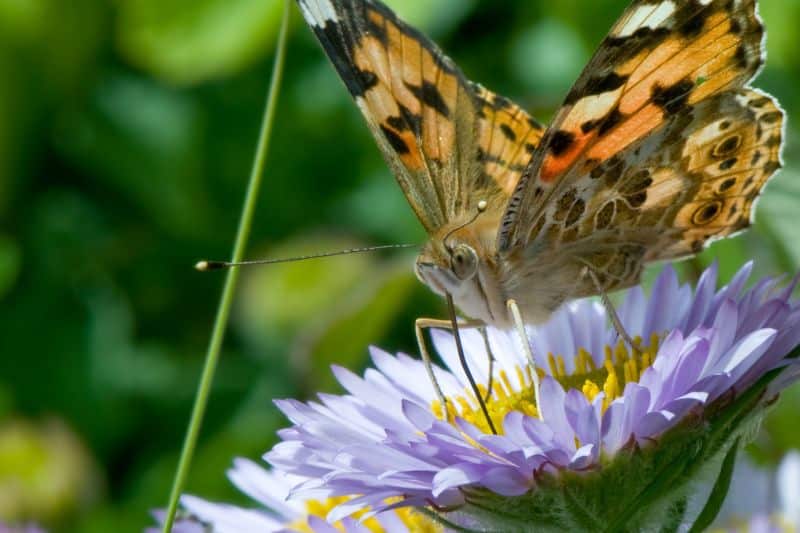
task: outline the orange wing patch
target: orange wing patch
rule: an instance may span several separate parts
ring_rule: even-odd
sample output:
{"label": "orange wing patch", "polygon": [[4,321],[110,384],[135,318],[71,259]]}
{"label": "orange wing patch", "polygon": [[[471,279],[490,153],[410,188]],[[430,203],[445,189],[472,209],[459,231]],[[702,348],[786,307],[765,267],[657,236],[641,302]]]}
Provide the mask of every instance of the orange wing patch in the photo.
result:
{"label": "orange wing patch", "polygon": [[612,76],[621,87],[600,95],[605,100],[602,105],[594,105],[590,115],[583,100],[597,100],[599,95],[591,94],[580,98],[564,118],[558,131],[572,133],[576,145],[551,151],[542,165],[541,176],[546,181],[562,173],[582,155],[589,141],[588,132],[599,131],[597,140],[586,152],[586,159],[602,162],[625,148],[663,123],[664,115],[676,113],[686,105],[692,105],[714,94],[749,80],[761,65],[760,41],[763,31],[753,12],[748,14],[734,12],[732,3],[712,2],[683,21],[681,28],[640,51],[613,72]]}
{"label": "orange wing patch", "polygon": [[[575,182],[547,205],[547,216],[538,218],[536,232],[537,244],[543,251],[536,256],[536,264],[559,257],[561,268],[588,266],[595,271],[605,291],[617,290],[636,282],[645,262],[680,258],[698,253],[712,241],[737,233],[750,225],[756,200],[767,182],[781,166],[784,114],[772,98],[751,88],[716,95],[669,117],[664,127],[598,166],[585,179]],[[571,296],[596,294],[596,288],[590,280],[579,278],[570,288]]]}
{"label": "orange wing patch", "polygon": [[576,83],[543,140],[543,148],[532,163],[532,178],[519,186],[512,197],[513,205],[525,205],[526,209],[507,212],[499,235],[499,249],[504,250],[527,243],[545,204],[553,194],[537,194],[537,189],[570,188],[563,182],[566,176],[577,179],[663,126],[668,118],[716,94],[744,86],[755,74],[763,63],[761,47],[763,28],[755,10],[755,0],[664,0],[654,1],[641,0],[633,3],[614,27]]}
{"label": "orange wing patch", "polygon": [[491,178],[507,197],[511,194],[539,144],[545,128],[521,108],[509,100],[488,90],[477,84],[473,84],[478,110],[478,135],[479,161],[483,162],[486,175]]}
{"label": "orange wing patch", "polygon": [[542,226],[543,233],[558,242],[599,241],[611,235],[622,242],[643,246],[646,250],[645,261],[669,259],[697,253],[712,241],[745,229],[751,222],[754,203],[768,180],[780,168],[784,115],[773,99],[756,90],[747,89],[717,95],[671,117],[665,126],[651,137],[632,146],[630,151],[617,155],[596,167],[584,181],[575,184],[548,206],[548,223]]}
{"label": "orange wing patch", "polygon": [[543,128],[520,108],[506,99],[468,81],[453,62],[433,43],[402,21],[383,4],[375,0],[298,0],[303,13],[363,114],[380,148],[417,216],[431,234],[484,200],[500,213],[539,141]]}
{"label": "orange wing patch", "polygon": [[427,231],[432,233],[454,217],[460,205],[458,191],[462,170],[468,168],[475,156],[474,124],[475,118],[471,92],[458,68],[429,40],[397,18],[395,14],[378,1],[299,0],[301,10],[366,119],[372,133],[413,209]]}
{"label": "orange wing patch", "polygon": [[377,10],[367,7],[366,15],[374,31],[358,40],[353,52],[354,65],[362,72],[373,76],[370,87],[356,99],[364,100],[358,102],[378,125],[403,162],[411,171],[421,171],[427,168],[429,161],[443,162],[452,156],[455,143],[455,134],[452,114],[457,104],[461,87],[455,70],[434,56],[435,52],[425,48],[422,43]]}

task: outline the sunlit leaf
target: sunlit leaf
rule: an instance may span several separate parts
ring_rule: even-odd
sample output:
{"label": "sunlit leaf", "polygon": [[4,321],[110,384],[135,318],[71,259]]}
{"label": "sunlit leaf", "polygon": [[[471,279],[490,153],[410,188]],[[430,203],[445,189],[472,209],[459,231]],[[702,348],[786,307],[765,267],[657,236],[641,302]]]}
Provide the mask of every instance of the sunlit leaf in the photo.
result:
{"label": "sunlit leaf", "polygon": [[96,465],[82,441],[62,420],[53,419],[38,424],[25,420],[7,420],[0,427],[0,521],[16,521],[35,517],[44,523],[50,523],[95,501],[100,496],[101,484]]}
{"label": "sunlit leaf", "polygon": [[426,32],[435,35],[453,28],[475,5],[475,0],[439,0],[435,2],[428,0],[388,0],[386,4],[398,12],[403,18],[416,27],[424,28]]}
{"label": "sunlit leaf", "polygon": [[279,0],[177,0],[166,2],[158,0],[128,0],[119,3],[118,40],[121,51],[133,62],[157,77],[175,83],[191,83],[229,75],[254,62],[270,47],[278,25],[283,2]]}
{"label": "sunlit leaf", "polygon": [[[337,303],[347,300],[355,288],[376,264],[376,258],[365,254],[353,254],[341,256],[255,267],[244,273],[241,286],[237,323],[249,341],[262,349],[269,347],[281,347],[299,331],[307,328],[322,315],[338,307]],[[275,247],[263,247],[252,257],[287,258],[349,249],[357,246],[356,241],[319,236],[300,239]]]}
{"label": "sunlit leaf", "polygon": [[800,59],[800,51],[797,46],[797,42],[794,37],[796,29],[796,22],[800,16],[800,0],[783,0],[778,2],[763,1],[759,3],[759,12],[768,28],[769,61],[766,66],[771,69],[784,68],[793,68]]}
{"label": "sunlit leaf", "polygon": [[367,347],[378,343],[409,296],[416,282],[404,261],[362,280],[357,293],[341,305],[326,321],[310,331],[304,331],[296,342],[292,355],[293,360],[305,371],[314,377],[309,381],[322,390],[331,390],[335,385],[330,369],[330,364],[337,364],[351,369],[360,367],[368,356]]}
{"label": "sunlit leaf", "polygon": [[552,105],[561,100],[562,96],[555,96],[564,94],[580,72],[588,55],[578,35],[571,27],[556,19],[546,19],[539,22],[517,37],[513,45],[511,60],[514,74],[531,89],[538,92],[555,95]]}
{"label": "sunlit leaf", "polygon": [[800,173],[793,165],[779,173],[768,185],[762,199],[759,203],[759,217],[764,217],[768,222],[778,241],[789,255],[795,266],[800,265],[800,240],[798,236],[798,209],[800,205]]}
{"label": "sunlit leaf", "polygon": [[82,82],[81,78],[96,56],[101,42],[106,14],[105,3],[100,0],[73,0],[67,5],[51,0],[0,0],[0,47],[8,46],[27,61],[26,68],[36,69],[40,76],[38,89],[48,92],[74,88],[74,84]]}

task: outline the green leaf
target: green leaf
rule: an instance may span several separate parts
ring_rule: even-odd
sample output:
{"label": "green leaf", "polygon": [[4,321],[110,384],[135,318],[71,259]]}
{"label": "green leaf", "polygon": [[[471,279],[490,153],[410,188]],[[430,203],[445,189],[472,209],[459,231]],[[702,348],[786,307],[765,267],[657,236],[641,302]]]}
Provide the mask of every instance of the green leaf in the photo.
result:
{"label": "green leaf", "polygon": [[389,0],[385,2],[404,19],[414,26],[425,30],[426,34],[436,35],[450,29],[458,23],[473,7],[475,0],[439,0],[435,3],[428,0]]}
{"label": "green leaf", "polygon": [[[298,332],[312,328],[321,321],[325,321],[324,313],[338,312],[337,302],[347,301],[359,281],[367,277],[370,270],[377,268],[374,257],[362,253],[343,256],[278,264],[243,271],[237,324],[250,342],[262,351],[273,349],[283,353],[287,344]],[[352,239],[317,237],[302,237],[278,246],[263,248],[261,252],[253,252],[252,257],[286,258],[353,248],[360,244]]]}
{"label": "green leaf", "polygon": [[123,194],[156,221],[161,230],[182,239],[192,238],[213,228],[217,221],[214,202],[198,178],[204,168],[202,149],[202,114],[188,94],[170,89],[146,79],[125,74],[112,73],[103,77],[86,108],[65,114],[61,123],[63,131],[56,139],[58,151],[72,164],[96,181],[95,187],[110,187]]}
{"label": "green leaf", "polygon": [[178,84],[189,84],[230,75],[253,63],[272,46],[280,18],[282,4],[277,0],[176,0],[165,2],[158,0],[128,0],[119,3],[118,43],[122,53],[134,63],[159,78]]}
{"label": "green leaf", "polygon": [[780,262],[789,264],[785,268],[796,267],[800,262],[800,240],[796,238],[797,230],[797,207],[800,200],[800,172],[793,168],[786,168],[767,187],[762,199],[758,205],[758,219],[766,222],[769,238],[776,247],[783,245],[777,252],[786,257]]}
{"label": "green leaf", "polygon": [[778,2],[760,2],[759,7],[759,12],[769,31],[769,60],[767,64],[767,70],[790,70],[796,68],[800,56],[796,42],[795,35],[796,22],[800,16],[800,3],[795,0]]}
{"label": "green leaf", "polygon": [[739,436],[731,446],[724,459],[719,474],[710,494],[709,498],[697,519],[690,530],[690,533],[699,533],[706,530],[714,521],[718,514],[729,490],[735,466],[736,457],[741,440]]}
{"label": "green leaf", "polygon": [[669,510],[667,519],[662,526],[659,533],[677,533],[680,529],[685,517],[688,506],[688,495],[675,501]]}
{"label": "green leaf", "polygon": [[534,91],[547,94],[552,93],[564,94],[578,75],[588,56],[579,36],[573,29],[556,18],[542,20],[519,36],[513,44],[511,61],[515,73],[524,83]]}
{"label": "green leaf", "polygon": [[333,363],[352,368],[362,366],[367,354],[366,347],[379,342],[408,298],[414,286],[415,281],[406,264],[399,264],[389,268],[383,267],[385,272],[364,280],[351,298],[344,300],[327,323],[322,324],[314,331],[299,338],[292,353],[292,359],[311,371],[313,376],[312,382],[315,389],[331,390],[336,386],[329,368]]}
{"label": "green leaf", "polygon": [[663,464],[657,475],[652,476],[652,481],[644,487],[642,491],[634,498],[629,500],[629,504],[625,507],[603,531],[607,533],[613,533],[624,530],[625,526],[638,514],[652,505],[667,494],[677,486],[685,475],[688,465],[697,460],[697,454],[681,454],[669,463]]}
{"label": "green leaf", "polygon": [[9,291],[16,281],[21,267],[21,253],[16,243],[7,237],[0,235],[0,299],[5,293]]}
{"label": "green leaf", "polygon": [[73,88],[86,81],[86,70],[92,66],[101,45],[106,24],[105,19],[107,12],[103,0],[73,0],[68,3],[55,2],[51,0],[0,0],[0,48],[7,47],[20,57],[22,70],[37,70],[36,85],[31,90],[46,92],[55,95],[61,90]]}

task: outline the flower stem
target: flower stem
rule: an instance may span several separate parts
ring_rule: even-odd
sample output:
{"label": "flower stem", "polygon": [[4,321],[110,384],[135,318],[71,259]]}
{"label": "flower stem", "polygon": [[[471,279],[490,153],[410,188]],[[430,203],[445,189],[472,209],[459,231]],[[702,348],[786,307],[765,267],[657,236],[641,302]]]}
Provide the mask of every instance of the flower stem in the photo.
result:
{"label": "flower stem", "polygon": [[[227,274],[216,316],[203,370],[185,439],[174,479],[163,527],[163,533],[169,533],[173,525],[180,497],[188,474],[208,400],[238,279],[238,268],[230,268]],[[283,12],[270,85],[256,152],[251,172],[232,255],[232,262],[238,262],[243,259],[247,241],[249,236],[268,150],[280,86],[283,72],[290,17],[290,0],[284,0]]]}

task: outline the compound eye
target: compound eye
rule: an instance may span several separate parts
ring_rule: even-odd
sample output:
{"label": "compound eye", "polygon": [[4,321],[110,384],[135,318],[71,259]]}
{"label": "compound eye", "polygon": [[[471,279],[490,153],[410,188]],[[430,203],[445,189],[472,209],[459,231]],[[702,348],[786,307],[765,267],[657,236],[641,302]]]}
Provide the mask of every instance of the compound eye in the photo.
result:
{"label": "compound eye", "polygon": [[466,280],[472,277],[475,273],[477,269],[477,256],[474,250],[467,245],[462,244],[455,247],[451,255],[451,266],[454,273],[460,280]]}

